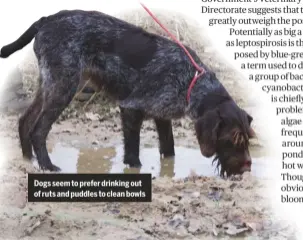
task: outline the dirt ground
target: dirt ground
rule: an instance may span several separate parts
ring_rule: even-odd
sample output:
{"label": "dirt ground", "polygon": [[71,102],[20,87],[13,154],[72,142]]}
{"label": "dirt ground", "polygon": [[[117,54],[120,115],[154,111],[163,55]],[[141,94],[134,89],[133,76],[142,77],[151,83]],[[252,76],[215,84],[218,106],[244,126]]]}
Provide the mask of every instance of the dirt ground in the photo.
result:
{"label": "dirt ground", "polygon": [[[6,163],[2,168],[1,191],[0,198],[1,204],[0,223],[1,239],[112,239],[117,238],[125,240],[162,239],[214,239],[219,238],[231,240],[233,235],[242,237],[236,239],[289,239],[291,231],[285,224],[274,218],[266,198],[262,193],[266,191],[266,182],[259,180],[252,176],[246,174],[241,181],[235,180],[225,180],[215,177],[209,178],[193,174],[186,179],[178,180],[173,180],[169,178],[156,178],[153,182],[153,203],[27,203],[27,172],[39,172],[32,164],[22,159],[18,143],[16,115],[5,115],[1,119],[2,148],[6,155]],[[84,146],[88,147],[97,141],[103,146],[109,146],[121,144],[121,135],[118,116],[102,121],[70,118],[54,125],[47,143],[64,142],[79,148]],[[185,140],[182,133],[186,133],[188,145],[196,146],[194,136],[189,129],[182,127],[175,127],[177,145],[184,145]],[[151,129],[151,125],[146,123],[142,132],[142,144],[151,144],[157,147],[156,132]],[[77,129],[77,131],[67,131],[67,129]],[[99,126],[94,128],[94,124]]]}
{"label": "dirt ground", "polygon": [[[19,65],[24,85],[17,99],[11,98],[6,104],[0,120],[1,144],[1,158],[0,230],[1,234],[0,239],[26,239],[30,240],[57,239],[104,239],[137,240],[160,239],[248,239],[293,239],[293,229],[275,217],[266,196],[267,187],[266,180],[261,180],[248,174],[244,175],[243,179],[224,180],[217,177],[208,177],[198,176],[193,173],[187,178],[179,180],[173,180],[169,178],[160,177],[153,180],[153,203],[27,203],[27,173],[39,171],[29,162],[22,159],[18,138],[18,117],[24,109],[20,104],[27,103],[31,99],[35,86],[34,82],[37,71],[31,54],[29,58]],[[106,147],[122,144],[121,127],[118,108],[101,96],[97,96],[83,111],[84,102],[74,101],[54,125],[48,137],[48,145],[60,142],[79,148]],[[241,84],[240,77],[224,63],[220,62],[220,58],[211,47],[204,43],[199,49],[200,56],[215,72],[240,105],[254,115],[255,121],[254,126],[258,135],[262,127],[257,114],[257,108],[250,99],[245,98],[244,88]],[[191,123],[187,118],[174,122],[174,132],[176,145],[196,148],[197,144]],[[152,122],[145,122],[141,134],[141,145],[148,144],[156,147],[158,143],[156,133]],[[253,147],[260,152],[264,147],[261,140],[252,142]],[[142,22],[134,22],[140,24],[147,22],[151,25],[148,19],[140,18]],[[187,27],[185,22],[179,21],[180,26]]]}

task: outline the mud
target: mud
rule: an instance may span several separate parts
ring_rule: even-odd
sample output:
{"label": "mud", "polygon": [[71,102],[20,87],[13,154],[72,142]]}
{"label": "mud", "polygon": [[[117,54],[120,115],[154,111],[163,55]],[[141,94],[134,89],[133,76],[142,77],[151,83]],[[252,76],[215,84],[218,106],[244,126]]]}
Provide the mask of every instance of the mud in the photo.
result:
{"label": "mud", "polygon": [[[123,240],[140,239],[273,239],[290,239],[293,230],[274,217],[266,196],[268,176],[262,168],[267,167],[270,162],[261,147],[254,147],[252,153],[254,161],[253,170],[251,174],[244,175],[243,179],[224,180],[217,177],[214,166],[211,166],[211,159],[204,158],[198,153],[195,137],[191,132],[179,127],[174,127],[174,132],[176,136],[176,157],[172,159],[160,159],[158,152],[156,133],[151,123],[146,122],[142,131],[141,151],[141,157],[143,165],[141,172],[151,172],[155,178],[153,182],[153,203],[27,203],[27,172],[39,172],[34,163],[22,159],[18,141],[16,115],[3,115],[0,128],[2,134],[1,151],[6,158],[1,159],[1,194],[0,229],[3,239],[109,239],[118,238]],[[63,172],[101,173],[106,172],[133,172],[122,164],[122,156],[123,152],[121,132],[115,129],[120,127],[118,118],[113,116],[111,120],[102,121],[94,120],[82,121],[78,119],[69,119],[55,124],[48,139],[48,146],[52,161],[62,167]],[[187,144],[184,143],[183,131],[187,132]]]}
{"label": "mud", "polygon": [[[172,159],[160,159],[157,148],[158,144],[157,135],[153,123],[149,121],[144,122],[141,134],[141,160],[143,164],[142,172],[149,172],[153,174],[153,201],[149,203],[27,203],[27,173],[39,172],[34,163],[22,159],[18,138],[18,120],[21,110],[8,105],[8,113],[0,115],[0,161],[0,203],[0,239],[8,240],[13,239],[41,240],[48,239],[85,239],[89,240],[106,239],[135,240],[164,239],[184,239],[188,240],[201,239],[243,239],[247,240],[258,239],[294,239],[294,229],[275,216],[268,200],[268,182],[270,182],[270,166],[273,160],[267,154],[266,145],[262,140],[262,120],[257,107],[248,99],[240,86],[241,78],[231,69],[220,62],[218,55],[210,50],[206,52],[207,45],[198,49],[206,64],[215,70],[218,76],[227,87],[238,103],[254,116],[254,125],[259,139],[252,141],[253,171],[240,178],[226,180],[218,178],[210,159],[203,158],[197,149],[197,143],[191,122],[187,118],[173,122],[176,150],[176,157]],[[47,140],[49,150],[53,162],[62,168],[64,172],[84,172],[88,173],[117,172],[130,172],[135,170],[126,168],[122,163],[123,150],[119,110],[114,104],[107,102],[102,93],[84,109],[85,102],[73,102],[53,126]],[[34,91],[37,72],[34,58],[30,62],[27,58],[21,67],[26,100],[30,100]],[[196,33],[184,23],[183,28]]]}

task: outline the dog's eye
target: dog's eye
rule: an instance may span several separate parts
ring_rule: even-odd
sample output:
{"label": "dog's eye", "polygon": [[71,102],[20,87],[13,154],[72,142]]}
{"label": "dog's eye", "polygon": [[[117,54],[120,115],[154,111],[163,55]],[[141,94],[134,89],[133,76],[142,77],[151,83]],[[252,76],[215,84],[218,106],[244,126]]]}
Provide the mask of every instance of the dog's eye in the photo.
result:
{"label": "dog's eye", "polygon": [[243,148],[243,147],[242,145],[238,145],[233,142],[234,141],[229,140],[228,141],[224,141],[224,147],[227,149],[239,150],[240,152]]}

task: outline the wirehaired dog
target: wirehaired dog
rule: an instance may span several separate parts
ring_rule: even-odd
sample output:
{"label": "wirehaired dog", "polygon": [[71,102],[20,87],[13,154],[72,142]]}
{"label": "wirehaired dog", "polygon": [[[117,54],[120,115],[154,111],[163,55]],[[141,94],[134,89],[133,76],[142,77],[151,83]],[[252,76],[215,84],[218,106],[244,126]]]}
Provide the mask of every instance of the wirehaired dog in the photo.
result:
{"label": "wirehaired dog", "polygon": [[40,73],[39,80],[39,88],[33,102],[19,120],[19,134],[23,156],[29,159],[33,156],[32,147],[36,155],[40,167],[45,170],[56,171],[60,170],[57,166],[53,165],[49,157],[46,146],[46,139],[52,125],[72,100],[77,90],[80,79],[89,78],[97,89],[102,88],[118,102],[120,108],[124,141],[124,163],[132,167],[140,167],[139,151],[140,139],[140,130],[142,123],[145,119],[153,119],[159,136],[159,148],[160,154],[166,157],[175,155],[174,146],[174,140],[171,121],[187,115],[195,122],[195,128],[202,155],[208,157],[215,156],[214,160],[221,166],[221,175],[241,174],[245,171],[250,171],[251,165],[251,159],[248,147],[250,138],[254,137],[254,133],[251,127],[252,117],[237,105],[215,75],[201,61],[193,50],[185,46],[198,64],[206,70],[194,86],[190,94],[189,102],[186,101],[186,94],[191,80],[196,70],[183,50],[174,42],[154,34],[149,33],[138,27],[116,18],[97,11],[72,10],[64,11],[42,18],[30,26],[19,39],[1,49],[0,57],[5,58],[29,44],[35,38],[34,51],[38,60]]}

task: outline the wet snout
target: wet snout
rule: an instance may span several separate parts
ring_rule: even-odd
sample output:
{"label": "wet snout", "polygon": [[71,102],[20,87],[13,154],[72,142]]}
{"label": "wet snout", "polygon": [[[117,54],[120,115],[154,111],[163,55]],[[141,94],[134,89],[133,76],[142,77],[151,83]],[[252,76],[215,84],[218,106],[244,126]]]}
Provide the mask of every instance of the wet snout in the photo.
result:
{"label": "wet snout", "polygon": [[249,154],[245,154],[245,159],[243,165],[240,170],[241,173],[248,172],[252,171],[251,170],[252,161],[250,156]]}

